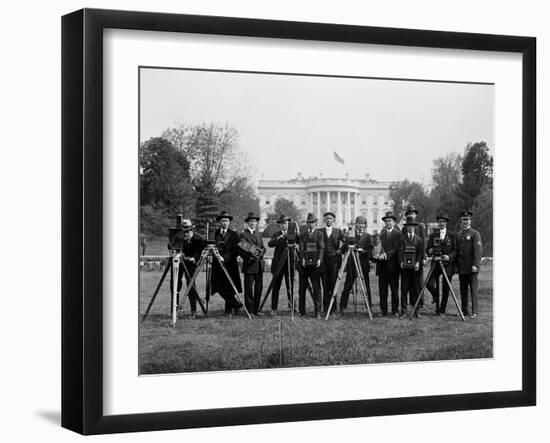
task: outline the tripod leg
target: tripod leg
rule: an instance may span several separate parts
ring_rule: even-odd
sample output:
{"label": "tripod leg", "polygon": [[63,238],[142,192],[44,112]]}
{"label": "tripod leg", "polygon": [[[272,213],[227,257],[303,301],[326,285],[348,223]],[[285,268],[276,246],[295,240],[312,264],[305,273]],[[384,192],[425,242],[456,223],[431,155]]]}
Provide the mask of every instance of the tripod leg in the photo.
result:
{"label": "tripod leg", "polygon": [[353,252],[353,259],[355,266],[360,285],[361,290],[366,308],[369,316],[370,320],[373,320],[372,314],[368,300],[364,275],[360,266],[360,262],[358,256]]}
{"label": "tripod leg", "polygon": [[279,276],[283,269],[286,262],[286,257],[285,259],[280,261],[271,281],[267,289],[263,299],[259,307],[258,311],[261,312],[265,303],[271,292],[273,288],[274,284],[274,283]]}
{"label": "tripod leg", "polygon": [[226,277],[230,283],[237,299],[242,305],[249,319],[251,319],[250,313],[248,311],[245,304],[243,302],[240,297],[237,289],[226,268],[224,264],[219,258],[217,255],[214,255],[224,273]]}
{"label": "tripod leg", "polygon": [[[202,253],[200,258],[197,264],[197,266],[191,280],[187,286],[186,290],[183,296],[183,298],[188,297],[189,295],[190,290],[194,287],[195,283],[196,280],[205,263],[205,261],[207,257],[207,250],[205,249]],[[202,306],[202,299],[201,301],[201,308]]]}
{"label": "tripod leg", "polygon": [[292,269],[290,255],[290,251],[291,250],[287,249],[287,262],[288,278],[289,288],[287,288],[287,291],[289,291],[289,295],[291,306],[291,320],[294,320],[294,307],[295,309],[294,302],[294,270]]}
{"label": "tripod leg", "polygon": [[144,321],[148,315],[151,308],[157,296],[163,282],[167,274],[171,267],[171,260],[169,260],[158,283],[153,295],[145,312],[142,318],[142,321]]}
{"label": "tripod leg", "polygon": [[[195,282],[192,279],[184,260],[182,260],[183,267],[186,278],[190,278],[192,281],[192,285],[190,280],[189,284],[187,285],[187,289],[192,288],[194,287],[197,294],[197,300],[200,306],[202,311],[205,316],[207,315],[207,308],[205,308],[204,304],[198,293]],[[183,305],[183,301],[181,305],[179,303],[179,293],[178,295],[178,302],[177,300],[178,307],[178,311]],[[186,291],[184,295],[183,298],[184,301],[186,295],[187,296],[188,296],[190,291]],[[202,256],[200,260],[199,258],[199,263],[201,262]],[[197,269],[199,268],[199,264],[198,264]],[[193,276],[195,275],[194,273]]]}
{"label": "tripod leg", "polygon": [[180,259],[180,254],[176,254],[172,260],[172,299],[171,314],[172,326],[175,327],[177,320],[177,311],[178,295],[177,288],[178,290],[179,269]]}
{"label": "tripod leg", "polygon": [[418,294],[417,299],[409,316],[409,319],[412,319],[412,317],[416,311],[420,302],[421,299],[424,291],[435,269],[436,264],[432,261],[432,263],[430,267],[430,269],[420,290]]}
{"label": "tripod leg", "polygon": [[327,310],[326,320],[328,320],[330,315],[331,310],[336,298],[337,293],[340,284],[343,278],[343,274],[344,274],[351,250],[349,248],[346,252],[342,261],[342,264],[338,273],[337,281],[336,282],[333,291],[330,303]]}
{"label": "tripod leg", "polygon": [[464,322],[465,318],[461,309],[453,289],[444,267],[442,263],[440,262],[442,273],[448,285],[456,306],[461,317]]}

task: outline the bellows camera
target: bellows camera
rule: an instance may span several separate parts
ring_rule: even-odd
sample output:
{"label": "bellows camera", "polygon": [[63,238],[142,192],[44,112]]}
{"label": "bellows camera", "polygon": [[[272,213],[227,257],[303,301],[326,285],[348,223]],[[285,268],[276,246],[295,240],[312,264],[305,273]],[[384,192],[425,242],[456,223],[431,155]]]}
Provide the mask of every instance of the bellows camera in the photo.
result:
{"label": "bellows camera", "polygon": [[309,267],[314,266],[316,266],[318,258],[318,251],[319,253],[318,247],[316,242],[306,242],[304,256],[305,261],[305,265]]}
{"label": "bellows camera", "polygon": [[433,242],[432,251],[432,255],[438,257],[442,255],[441,239],[437,236],[438,237],[434,237]]}
{"label": "bellows camera", "polygon": [[288,229],[286,234],[287,240],[288,245],[292,245],[296,244],[297,240],[297,223],[295,222],[291,222],[293,223],[289,223]]}
{"label": "bellows camera", "polygon": [[173,249],[182,250],[184,240],[183,235],[182,220],[183,222],[183,215],[178,214],[176,218],[176,226],[169,229],[169,247]]}
{"label": "bellows camera", "polygon": [[416,250],[415,246],[411,245],[406,245],[404,250],[403,253],[403,259],[402,263],[404,269],[414,269],[416,264]]}

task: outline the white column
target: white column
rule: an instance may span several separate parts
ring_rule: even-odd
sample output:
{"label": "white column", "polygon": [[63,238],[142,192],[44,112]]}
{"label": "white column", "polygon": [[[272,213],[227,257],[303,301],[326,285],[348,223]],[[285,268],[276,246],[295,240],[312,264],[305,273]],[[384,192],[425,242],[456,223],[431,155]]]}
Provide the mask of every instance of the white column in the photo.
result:
{"label": "white column", "polygon": [[355,216],[354,214],[355,219],[358,215],[360,215],[359,209],[360,201],[360,193],[356,192],[354,198],[354,210]]}
{"label": "white column", "polygon": [[337,215],[336,219],[337,223],[341,224],[342,222],[342,216],[341,199],[341,195],[340,191],[337,191]]}
{"label": "white column", "polygon": [[321,217],[320,212],[321,214],[321,206],[320,191],[318,191],[317,194],[317,217],[319,218]]}
{"label": "white column", "polygon": [[350,198],[351,194],[349,190],[347,193],[347,207],[346,216],[348,223],[351,222],[352,222],[351,217],[351,205]]}
{"label": "white column", "polygon": [[327,205],[326,211],[330,211],[330,191],[326,191]]}
{"label": "white column", "polygon": [[313,192],[311,192],[309,193],[310,203],[310,208],[308,212],[314,213],[313,212]]}

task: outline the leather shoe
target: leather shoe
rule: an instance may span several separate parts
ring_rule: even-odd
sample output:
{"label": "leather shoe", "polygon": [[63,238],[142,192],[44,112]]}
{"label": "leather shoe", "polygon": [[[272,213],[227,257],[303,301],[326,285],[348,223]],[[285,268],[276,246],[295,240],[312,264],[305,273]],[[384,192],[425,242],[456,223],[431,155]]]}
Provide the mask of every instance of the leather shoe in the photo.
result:
{"label": "leather shoe", "polygon": [[474,313],[469,317],[473,319],[477,317],[477,315],[478,314]]}

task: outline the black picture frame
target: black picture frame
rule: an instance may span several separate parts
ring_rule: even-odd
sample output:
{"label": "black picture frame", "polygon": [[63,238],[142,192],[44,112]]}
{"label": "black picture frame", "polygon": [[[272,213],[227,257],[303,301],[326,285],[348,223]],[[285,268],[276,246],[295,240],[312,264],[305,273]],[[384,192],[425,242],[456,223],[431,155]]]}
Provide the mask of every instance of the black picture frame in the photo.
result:
{"label": "black picture frame", "polygon": [[62,17],[62,426],[83,434],[95,434],[342,418],[536,405],[536,229],[524,229],[522,233],[522,285],[521,308],[522,332],[522,389],[515,391],[464,394],[263,406],[106,416],[103,411],[102,267],[103,263],[103,149],[102,145],[103,129],[103,31],[107,28],[321,41],[507,52],[522,54],[522,159],[523,163],[522,192],[523,201],[522,218],[524,226],[532,226],[536,216],[536,38],[526,37],[416,30],[207,16],[83,9]]}

